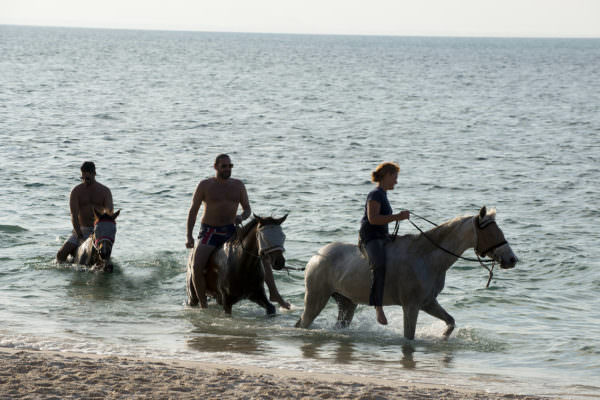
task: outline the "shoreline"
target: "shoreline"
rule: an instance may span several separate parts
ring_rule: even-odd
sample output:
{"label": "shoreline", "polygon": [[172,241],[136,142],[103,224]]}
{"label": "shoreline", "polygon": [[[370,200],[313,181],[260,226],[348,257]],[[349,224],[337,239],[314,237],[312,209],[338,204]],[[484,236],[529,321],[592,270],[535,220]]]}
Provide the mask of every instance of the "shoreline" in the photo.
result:
{"label": "shoreline", "polygon": [[3,367],[0,371],[0,398],[38,399],[43,398],[85,398],[89,399],[124,398],[161,398],[190,399],[199,397],[236,399],[249,398],[272,399],[288,398],[293,399],[433,399],[503,399],[536,400],[558,398],[535,395],[492,393],[484,391],[476,391],[443,385],[429,385],[403,381],[394,381],[377,378],[337,374],[327,374],[246,366],[239,366],[178,360],[165,360],[63,352],[28,350],[0,347],[0,357]]}

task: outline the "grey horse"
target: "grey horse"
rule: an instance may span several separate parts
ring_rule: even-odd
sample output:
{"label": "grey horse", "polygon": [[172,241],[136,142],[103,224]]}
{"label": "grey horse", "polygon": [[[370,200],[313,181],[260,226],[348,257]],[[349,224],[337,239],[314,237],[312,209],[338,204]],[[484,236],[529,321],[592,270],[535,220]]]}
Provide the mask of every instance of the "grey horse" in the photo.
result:
{"label": "grey horse", "polygon": [[[406,339],[414,339],[418,315],[421,310],[446,322],[445,339],[451,334],[455,326],[455,319],[445,311],[436,299],[444,287],[446,272],[456,261],[458,256],[468,249],[473,248],[478,256],[489,256],[499,263],[502,268],[513,268],[518,261],[495,221],[496,212],[482,207],[478,215],[455,218],[422,234],[400,236],[386,246],[387,265],[384,292],[384,306],[403,305],[404,335]],[[351,323],[357,304],[368,304],[371,281],[369,264],[356,245],[336,242],[325,246],[307,262],[305,277],[305,309],[295,327],[308,328],[325,306],[330,298],[334,298],[338,305],[338,326],[345,327]]]}

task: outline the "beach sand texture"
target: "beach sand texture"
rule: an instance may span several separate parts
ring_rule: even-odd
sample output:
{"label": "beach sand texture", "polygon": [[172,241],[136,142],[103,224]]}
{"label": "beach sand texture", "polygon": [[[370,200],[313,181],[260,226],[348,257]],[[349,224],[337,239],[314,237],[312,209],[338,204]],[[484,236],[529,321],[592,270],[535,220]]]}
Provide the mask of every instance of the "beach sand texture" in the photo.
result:
{"label": "beach sand texture", "polygon": [[247,366],[236,368],[224,365],[168,360],[139,359],[82,354],[0,348],[1,365],[0,374],[0,399],[121,399],[125,398],[144,399],[297,399],[519,399],[543,399],[539,396],[475,392],[441,386],[416,385],[412,383],[339,375],[327,375],[285,370],[269,370]]}

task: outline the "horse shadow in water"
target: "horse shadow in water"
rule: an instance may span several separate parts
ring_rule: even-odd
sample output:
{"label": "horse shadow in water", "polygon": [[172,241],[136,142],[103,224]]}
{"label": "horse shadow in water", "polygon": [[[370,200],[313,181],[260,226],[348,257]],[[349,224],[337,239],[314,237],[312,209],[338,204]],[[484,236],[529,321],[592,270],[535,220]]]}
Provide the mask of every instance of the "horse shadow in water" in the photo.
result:
{"label": "horse shadow in water", "polygon": [[94,208],[93,212],[95,217],[93,233],[80,245],[75,252],[74,258],[73,262],[90,267],[91,270],[96,271],[113,272],[113,265],[110,259],[116,235],[116,218],[120,215],[120,210],[112,214],[107,212],[102,212],[98,211]]}
{"label": "horse shadow in water", "polygon": [[287,214],[283,217],[278,219],[270,217],[264,218],[255,215],[246,225],[237,229],[234,237],[213,252],[205,268],[206,286],[206,294],[215,298],[227,314],[231,314],[233,305],[243,299],[248,299],[264,308],[269,316],[277,311],[267,298],[264,286],[265,278],[263,265],[267,263],[275,270],[285,268],[284,248],[285,236],[280,225],[287,219]]}
{"label": "horse shadow in water", "polygon": [[[466,249],[474,248],[477,255],[482,257],[489,256],[503,268],[513,268],[518,261],[495,221],[495,210],[488,211],[483,206],[478,215],[455,218],[424,233],[398,237],[386,246],[386,272],[383,305],[401,305],[403,309],[404,335],[406,339],[414,339],[418,315],[421,310],[446,322],[447,326],[444,337],[448,338],[455,326],[455,319],[443,309],[436,299],[444,287],[446,272]],[[351,323],[357,304],[368,304],[371,281],[369,264],[356,245],[336,242],[325,246],[307,262],[305,277],[305,309],[295,327],[308,328],[332,297],[338,304],[338,326],[345,327]]]}

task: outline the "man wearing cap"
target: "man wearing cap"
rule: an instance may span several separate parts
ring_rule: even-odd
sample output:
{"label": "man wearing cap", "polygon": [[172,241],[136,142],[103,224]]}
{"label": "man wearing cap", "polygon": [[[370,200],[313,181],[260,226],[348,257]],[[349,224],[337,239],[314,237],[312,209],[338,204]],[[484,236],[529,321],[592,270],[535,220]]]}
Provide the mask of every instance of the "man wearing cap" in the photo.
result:
{"label": "man wearing cap", "polygon": [[90,161],[85,161],[81,167],[81,183],[74,187],[71,192],[69,203],[73,232],[57,253],[56,258],[57,262],[65,262],[69,254],[73,256],[79,245],[93,233],[94,217],[94,208],[111,213],[113,212],[113,204],[112,195],[110,189],[95,180],[96,175],[95,164]]}

